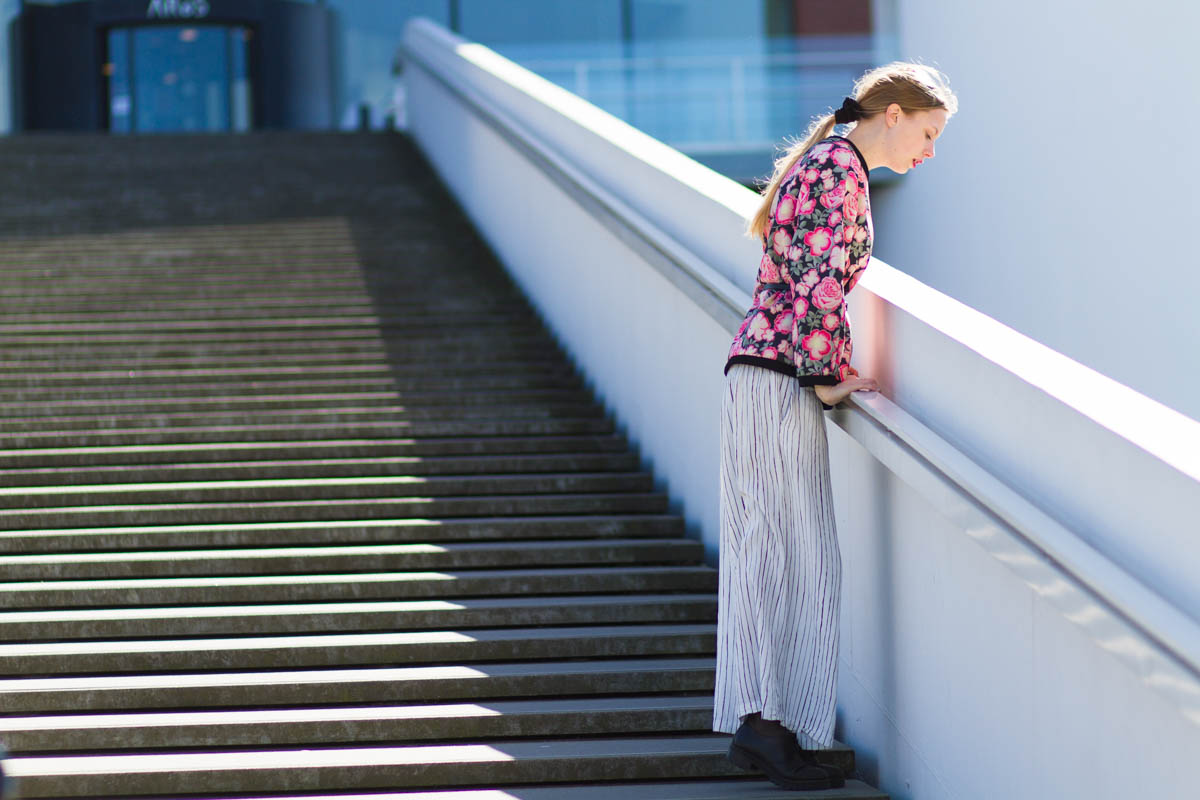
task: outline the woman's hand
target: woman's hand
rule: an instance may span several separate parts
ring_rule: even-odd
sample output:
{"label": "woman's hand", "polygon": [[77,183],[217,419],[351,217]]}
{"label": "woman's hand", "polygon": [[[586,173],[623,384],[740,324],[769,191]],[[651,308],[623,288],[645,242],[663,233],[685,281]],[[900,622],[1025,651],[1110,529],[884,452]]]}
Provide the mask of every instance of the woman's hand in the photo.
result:
{"label": "woman's hand", "polygon": [[853,391],[878,391],[878,385],[875,379],[861,377],[854,368],[850,366],[847,373],[849,377],[845,380],[835,385],[815,385],[813,389],[817,396],[824,404],[833,406],[845,399]]}

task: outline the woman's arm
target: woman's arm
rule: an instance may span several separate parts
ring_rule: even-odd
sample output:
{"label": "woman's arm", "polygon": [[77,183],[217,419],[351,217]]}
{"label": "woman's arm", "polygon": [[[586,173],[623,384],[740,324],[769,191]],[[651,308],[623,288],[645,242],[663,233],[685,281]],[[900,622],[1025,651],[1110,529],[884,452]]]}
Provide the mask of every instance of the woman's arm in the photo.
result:
{"label": "woman's arm", "polygon": [[843,381],[835,385],[814,385],[813,389],[820,401],[829,406],[833,406],[842,401],[853,391],[878,391],[876,379],[859,377],[856,373]]}

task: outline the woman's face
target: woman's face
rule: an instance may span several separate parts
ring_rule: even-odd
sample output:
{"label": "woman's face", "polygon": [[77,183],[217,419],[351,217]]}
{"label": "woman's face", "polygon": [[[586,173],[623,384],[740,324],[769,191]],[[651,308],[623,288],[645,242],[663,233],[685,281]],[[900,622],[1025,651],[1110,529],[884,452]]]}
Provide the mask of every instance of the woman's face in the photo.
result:
{"label": "woman's face", "polygon": [[885,112],[886,134],[885,138],[886,166],[898,173],[903,174],[935,155],[935,142],[945,128],[948,116],[945,109],[930,109],[904,113],[898,104],[892,104]]}

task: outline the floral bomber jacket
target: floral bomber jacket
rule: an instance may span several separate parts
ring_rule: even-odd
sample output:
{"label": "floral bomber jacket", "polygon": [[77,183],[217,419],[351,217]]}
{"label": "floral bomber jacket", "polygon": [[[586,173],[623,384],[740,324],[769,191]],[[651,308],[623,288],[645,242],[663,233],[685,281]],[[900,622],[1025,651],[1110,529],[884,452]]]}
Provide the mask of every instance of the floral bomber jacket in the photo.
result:
{"label": "floral bomber jacket", "polygon": [[724,372],[734,363],[752,364],[796,376],[802,385],[835,384],[846,379],[853,347],[845,300],[869,261],[873,240],[866,161],[852,142],[840,136],[827,136],[798,160],[781,182],[774,201],[751,306],[732,343]]}

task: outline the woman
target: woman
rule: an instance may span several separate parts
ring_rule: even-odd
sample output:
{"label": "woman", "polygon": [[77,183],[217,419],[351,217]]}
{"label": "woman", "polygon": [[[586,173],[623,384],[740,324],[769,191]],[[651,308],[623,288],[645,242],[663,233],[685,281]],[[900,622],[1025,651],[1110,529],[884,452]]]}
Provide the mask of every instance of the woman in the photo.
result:
{"label": "woman", "polygon": [[[765,243],[752,304],[734,339],[727,363],[721,437],[721,524],[717,661],[713,728],[734,735],[728,756],[739,767],[762,770],[778,786],[797,790],[842,787],[845,777],[837,767],[818,763],[813,752],[832,745],[835,718],[841,566],[831,494],[823,413],[855,391],[875,391],[876,383],[850,367],[852,344],[844,299],[869,261],[873,240],[867,170],[882,166],[902,174],[934,156],[934,144],[958,105],[942,74],[923,65],[897,62],[866,72],[838,112],[815,119],[806,137],[780,159],[747,232]],[[845,136],[831,135],[835,124],[851,124]]]}

